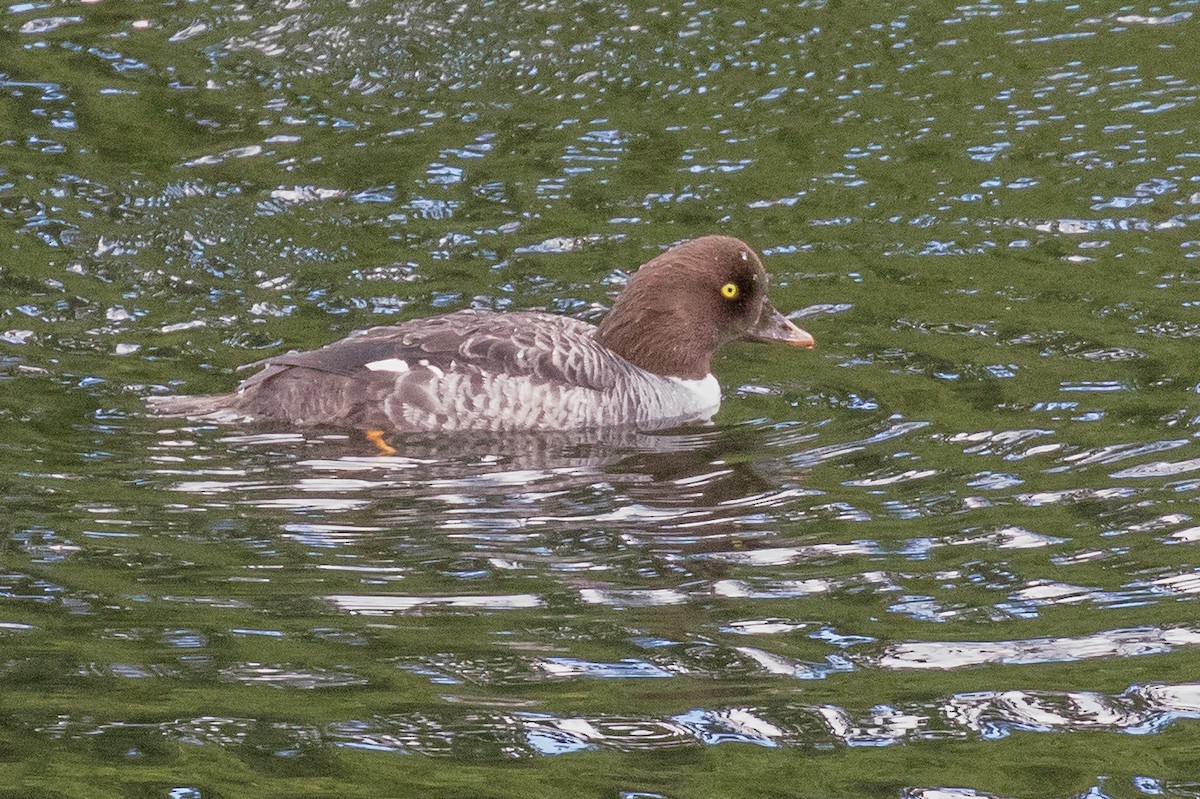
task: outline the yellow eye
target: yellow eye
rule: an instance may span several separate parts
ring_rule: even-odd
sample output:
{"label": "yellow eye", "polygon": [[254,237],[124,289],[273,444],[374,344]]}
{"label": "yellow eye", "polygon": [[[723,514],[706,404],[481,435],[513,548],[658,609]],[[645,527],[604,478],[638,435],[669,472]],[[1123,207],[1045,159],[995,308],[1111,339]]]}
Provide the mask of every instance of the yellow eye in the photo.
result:
{"label": "yellow eye", "polygon": [[724,298],[732,300],[738,296],[739,292],[739,287],[734,283],[730,282],[725,284],[721,287],[720,292]]}

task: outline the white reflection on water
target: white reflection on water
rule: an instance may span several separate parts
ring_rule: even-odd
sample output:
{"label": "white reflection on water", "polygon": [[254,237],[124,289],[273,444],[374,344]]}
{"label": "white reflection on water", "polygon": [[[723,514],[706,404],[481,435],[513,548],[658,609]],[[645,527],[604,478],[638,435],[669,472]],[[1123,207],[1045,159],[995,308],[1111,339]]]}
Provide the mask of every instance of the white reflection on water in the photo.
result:
{"label": "white reflection on water", "polygon": [[1174,439],[1144,443],[1137,442],[1107,445],[1085,449],[1065,456],[1060,460],[1069,466],[1048,468],[1047,473],[1065,471],[1094,464],[1110,464],[1131,458],[1178,448],[1190,443],[1189,439]]}
{"label": "white reflection on water", "polygon": [[1179,596],[1200,594],[1200,570],[1194,569],[1176,574],[1164,576],[1151,581],[1149,585],[1161,592],[1170,595]]}
{"label": "white reflection on water", "polygon": [[667,606],[684,604],[689,600],[686,593],[670,589],[637,589],[633,588],[617,589],[585,588],[580,590],[580,598],[583,603],[595,605],[606,605],[614,608]]}
{"label": "white reflection on water", "polygon": [[266,685],[271,687],[310,690],[322,688],[339,688],[356,685],[367,685],[367,679],[347,672],[340,672],[323,669],[300,669],[284,665],[272,665],[248,663],[230,666],[220,670],[220,678],[226,681],[240,683],[246,685]]}
{"label": "white reflection on water", "polygon": [[1137,628],[1124,630],[1113,630],[1086,636],[1006,641],[971,642],[933,641],[906,642],[887,647],[876,663],[880,668],[905,670],[916,669],[951,669],[988,664],[1027,664],[1060,662],[1109,657],[1127,657],[1170,652],[1178,648],[1200,645],[1200,628]]}
{"label": "white reflection on water", "polygon": [[810,622],[803,622],[777,618],[766,618],[764,619],[752,619],[732,621],[722,627],[720,631],[744,635],[766,635],[793,632],[812,626]]}
{"label": "white reflection on water", "polygon": [[777,580],[749,582],[741,580],[720,580],[712,585],[712,593],[717,596],[728,598],[749,599],[776,599],[802,597],[829,592],[839,585],[844,585],[844,581],[827,578],[812,578],[804,580]]}
{"label": "white reflection on water", "polygon": [[536,608],[545,605],[544,601],[536,595],[524,594],[501,596],[476,595],[440,596],[409,596],[373,594],[369,595],[332,595],[325,598],[340,610],[351,614],[382,615],[431,608],[500,610]]}
{"label": "white reflection on water", "polygon": [[901,799],[1002,799],[1001,795],[977,791],[970,788],[948,787],[924,787],[922,788],[907,788],[901,792]]}
{"label": "white reflection on water", "polygon": [[624,679],[635,678],[668,678],[674,676],[672,672],[644,660],[626,659],[613,663],[602,663],[563,657],[547,657],[536,664],[550,677],[567,679],[574,678]]}
{"label": "white reflection on water", "polygon": [[732,650],[747,658],[759,667],[766,674],[804,680],[823,679],[835,673],[852,671],[856,668],[850,660],[840,655],[829,655],[824,663],[808,662],[772,653],[756,647],[740,646]]}
{"label": "white reflection on water", "polygon": [[884,430],[862,439],[792,452],[787,459],[797,466],[810,467],[815,466],[823,462],[847,456],[861,451],[872,445],[878,444],[907,435],[928,426],[929,422],[917,421],[892,424]]}
{"label": "white reflection on water", "polygon": [[1166,461],[1158,461],[1133,467],[1115,472],[1109,475],[1115,479],[1140,478],[1149,478],[1170,476],[1192,472],[1200,469],[1200,458],[1192,458],[1176,462]]}

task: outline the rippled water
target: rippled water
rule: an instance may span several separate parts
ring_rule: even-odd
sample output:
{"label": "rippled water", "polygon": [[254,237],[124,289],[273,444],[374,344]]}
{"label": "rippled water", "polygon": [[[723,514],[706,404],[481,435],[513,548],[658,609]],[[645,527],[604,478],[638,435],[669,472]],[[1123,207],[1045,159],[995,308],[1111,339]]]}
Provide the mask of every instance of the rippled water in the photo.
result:
{"label": "rippled water", "polygon": [[[290,2],[192,4],[34,1],[0,10],[0,551],[0,789],[12,796],[862,796],[945,797],[1200,796],[1200,511],[1200,387],[1195,350],[1200,332],[1200,131],[1197,4],[711,4]],[[716,364],[726,399],[715,426],[666,434],[407,438],[389,458],[353,434],[180,425],[143,416],[147,394],[228,390],[235,366],[286,349],[319,346],[358,328],[464,307],[544,308],[596,321],[630,270],[673,242],[718,230],[742,237],[764,255],[775,299],[818,338],[814,353],[731,345]]]}

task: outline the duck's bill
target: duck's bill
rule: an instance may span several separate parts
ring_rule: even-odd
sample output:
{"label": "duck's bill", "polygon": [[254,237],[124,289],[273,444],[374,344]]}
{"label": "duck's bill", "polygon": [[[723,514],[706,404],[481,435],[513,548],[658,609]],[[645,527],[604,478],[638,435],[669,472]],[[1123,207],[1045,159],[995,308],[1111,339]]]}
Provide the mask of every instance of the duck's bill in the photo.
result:
{"label": "duck's bill", "polygon": [[745,340],[768,343],[782,343],[804,348],[811,349],[815,347],[815,341],[811,334],[796,325],[784,316],[769,303],[765,301],[757,325],[747,330],[743,337]]}

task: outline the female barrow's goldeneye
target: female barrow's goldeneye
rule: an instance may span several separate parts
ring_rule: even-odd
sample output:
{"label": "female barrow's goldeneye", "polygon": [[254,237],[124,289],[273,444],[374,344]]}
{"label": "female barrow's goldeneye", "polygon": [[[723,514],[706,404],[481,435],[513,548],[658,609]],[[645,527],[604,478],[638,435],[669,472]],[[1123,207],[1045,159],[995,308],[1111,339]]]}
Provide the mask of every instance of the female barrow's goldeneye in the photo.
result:
{"label": "female barrow's goldeneye", "polygon": [[739,338],[813,348],[813,338],[781,315],[766,298],[767,275],[757,253],[737,238],[710,234],[654,257],[633,275],[598,328],[576,319],[535,312],[462,311],[367,330],[313,351],[284,353],[250,365],[264,367],[228,395],[150,397],[148,402],[155,413],[221,422],[261,421],[300,425],[330,425],[363,430],[385,450],[379,437],[386,432],[564,430],[621,427],[656,429],[710,419],[720,406],[720,389],[711,371],[712,356],[722,344]]}

